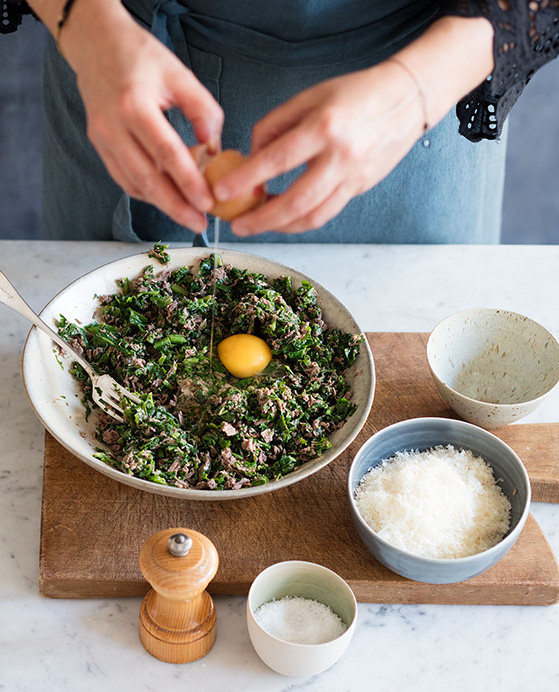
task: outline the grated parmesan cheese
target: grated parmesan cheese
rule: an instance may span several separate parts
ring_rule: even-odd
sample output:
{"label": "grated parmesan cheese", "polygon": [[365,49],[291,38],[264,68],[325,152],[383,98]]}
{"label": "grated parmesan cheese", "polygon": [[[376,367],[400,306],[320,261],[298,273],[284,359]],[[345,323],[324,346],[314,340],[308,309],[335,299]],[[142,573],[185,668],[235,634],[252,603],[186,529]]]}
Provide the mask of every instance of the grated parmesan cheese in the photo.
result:
{"label": "grated parmesan cheese", "polygon": [[436,447],[425,451],[399,452],[370,470],[362,479],[357,489],[355,499],[358,510],[365,522],[386,542],[408,552],[429,558],[461,558],[481,552],[497,544],[509,530],[511,507],[510,502],[494,479],[491,467],[480,457],[476,457],[470,450],[458,450],[450,445]]}
{"label": "grated parmesan cheese", "polygon": [[278,638],[292,643],[313,645],[325,643],[333,640],[342,635],[348,627],[337,614],[328,606],[318,601],[301,597],[293,597],[287,596],[277,600],[272,600],[265,603],[255,610],[254,615],[258,623],[269,633]]}

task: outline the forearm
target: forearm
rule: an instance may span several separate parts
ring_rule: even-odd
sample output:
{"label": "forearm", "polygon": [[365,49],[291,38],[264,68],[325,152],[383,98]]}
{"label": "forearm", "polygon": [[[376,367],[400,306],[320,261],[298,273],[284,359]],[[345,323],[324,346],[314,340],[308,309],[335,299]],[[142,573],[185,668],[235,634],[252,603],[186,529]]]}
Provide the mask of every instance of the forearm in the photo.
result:
{"label": "forearm", "polygon": [[428,124],[433,126],[462,98],[485,80],[494,69],[493,44],[494,32],[491,23],[485,18],[468,18],[448,16],[435,21],[424,34],[400,51],[395,57],[412,71],[423,92]]}
{"label": "forearm", "polygon": [[200,232],[207,226],[203,213],[213,206],[214,200],[205,181],[185,144],[164,114],[174,107],[179,108],[192,126],[199,143],[220,142],[224,113],[213,97],[181,60],[148,31],[141,27],[118,0],[75,0],[57,37],[57,28],[64,0],[31,0],[31,6],[58,40],[59,48],[74,72],[86,115],[87,135],[114,180],[127,194],[159,207],[179,224]]}
{"label": "forearm", "polygon": [[[88,24],[92,20],[99,17],[107,21],[110,19],[127,14],[125,9],[119,0],[75,0],[67,19],[66,26],[70,26],[80,21]],[[42,21],[53,35],[56,33],[57,24],[66,0],[27,0],[27,3]]]}
{"label": "forearm", "polygon": [[58,38],[59,47],[72,67],[76,69],[78,61],[86,60],[90,57],[90,47],[95,45],[98,37],[109,37],[124,22],[132,21],[131,17],[119,0],[75,0],[62,29],[57,37],[57,28],[59,19],[66,0],[28,0],[28,4],[43,22],[52,35]]}

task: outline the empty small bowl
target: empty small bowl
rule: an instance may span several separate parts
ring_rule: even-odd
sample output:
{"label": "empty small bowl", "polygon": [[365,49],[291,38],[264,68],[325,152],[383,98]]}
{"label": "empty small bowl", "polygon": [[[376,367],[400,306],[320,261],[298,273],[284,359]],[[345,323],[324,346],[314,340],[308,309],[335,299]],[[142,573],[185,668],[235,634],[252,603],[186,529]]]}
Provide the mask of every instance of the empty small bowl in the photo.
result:
{"label": "empty small bowl", "polygon": [[[247,602],[247,623],[250,639],[261,660],[275,671],[285,676],[298,677],[308,677],[322,672],[338,661],[348,647],[356,627],[357,615],[357,602],[349,585],[336,573],[318,564],[302,561],[285,561],[270,566],[257,576],[250,589]],[[257,620],[254,612],[262,605],[274,600],[278,601],[285,597],[298,597],[317,601],[329,607],[348,627],[339,637],[319,644],[300,644],[281,639],[269,633]]]}
{"label": "empty small bowl", "polygon": [[[355,456],[350,469],[348,483],[349,502],[353,520],[361,539],[367,548],[377,560],[396,573],[413,580],[436,584],[454,583],[472,578],[491,568],[509,551],[522,531],[529,512],[531,490],[528,475],[520,459],[510,447],[491,433],[479,427],[463,421],[443,418],[416,418],[403,421],[384,428],[367,440]],[[385,540],[367,524],[356,505],[355,494],[361,481],[368,471],[384,460],[391,458],[396,452],[429,450],[440,445],[469,450],[477,457],[481,457],[492,469],[494,478],[511,505],[510,526],[505,536],[493,547],[473,555],[457,558],[435,558],[425,557],[396,547]]]}
{"label": "empty small bowl", "polygon": [[552,334],[535,321],[516,313],[498,309],[472,309],[450,316],[437,325],[430,335],[427,345],[427,357],[430,369],[439,393],[455,412],[465,420],[488,429],[495,428],[518,420],[532,412],[559,381],[559,344]]}

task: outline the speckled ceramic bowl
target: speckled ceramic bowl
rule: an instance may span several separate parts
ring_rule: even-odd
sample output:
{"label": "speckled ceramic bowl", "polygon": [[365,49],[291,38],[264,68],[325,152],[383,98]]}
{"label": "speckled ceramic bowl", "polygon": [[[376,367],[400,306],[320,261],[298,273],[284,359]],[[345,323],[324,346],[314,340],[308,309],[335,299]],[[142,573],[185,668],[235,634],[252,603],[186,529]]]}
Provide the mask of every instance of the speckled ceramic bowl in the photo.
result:
{"label": "speckled ceramic bowl", "polygon": [[427,346],[427,356],[430,369],[439,392],[448,404],[464,419],[487,429],[495,428],[515,421],[532,412],[559,381],[559,344],[552,334],[539,324],[517,313],[494,309],[472,309],[452,315],[438,324],[430,335]]}
{"label": "speckled ceramic bowl", "polygon": [[[414,418],[397,423],[383,429],[368,439],[356,455],[351,465],[348,482],[349,503],[353,521],[364,544],[377,560],[396,573],[413,580],[435,584],[454,583],[470,579],[486,571],[498,562],[513,546],[520,534],[528,517],[531,495],[531,488],[527,473],[520,459],[508,445],[491,433],[477,426],[462,421],[445,418]],[[360,513],[355,500],[355,494],[361,480],[369,470],[398,452],[427,450],[440,445],[451,445],[456,449],[465,449],[482,458],[492,467],[494,477],[511,504],[510,530],[495,546],[476,554],[456,559],[439,559],[420,556],[391,545],[370,527]]]}
{"label": "speckled ceramic bowl", "polygon": [[[81,402],[81,393],[77,382],[70,372],[71,360],[54,352],[49,337],[33,326],[29,334],[23,356],[23,373],[25,385],[33,408],[49,432],[67,449],[94,469],[117,481],[145,491],[186,500],[234,500],[275,491],[305,478],[332,462],[354,439],[366,421],[372,404],[375,386],[374,362],[367,341],[363,340],[355,363],[346,374],[357,410],[342,427],[330,436],[331,447],[319,457],[303,464],[296,470],[277,480],[261,485],[221,491],[201,490],[163,485],[125,474],[94,457],[97,448],[102,446],[96,439],[97,414],[95,410],[86,420],[85,409]],[[145,252],[106,264],[76,280],[51,300],[41,313],[42,319],[55,329],[60,314],[64,315],[71,321],[86,324],[91,321],[98,306],[97,296],[115,292],[118,278],[136,276],[149,264],[157,265]],[[270,278],[290,275],[296,288],[304,281],[311,281],[317,290],[318,299],[325,321],[332,327],[356,334],[362,332],[348,310],[335,297],[319,284],[303,274],[269,259],[237,251],[219,249],[223,261],[242,269],[263,274]],[[155,267],[155,271],[174,270],[186,265],[194,267],[212,251],[208,248],[189,248],[169,249],[171,261],[168,265]]]}
{"label": "speckled ceramic bowl", "polygon": [[[319,564],[302,561],[287,561],[277,563],[267,568],[256,577],[249,592],[247,602],[247,623],[250,639],[256,651],[264,663],[277,672],[290,677],[308,677],[322,672],[336,663],[347,649],[355,631],[357,619],[357,602],[349,585],[336,573]],[[254,614],[260,606],[272,600],[278,600],[286,597],[298,597],[314,600],[327,605],[348,626],[344,633],[332,640],[318,644],[299,644],[281,639],[269,633],[258,621]]]}

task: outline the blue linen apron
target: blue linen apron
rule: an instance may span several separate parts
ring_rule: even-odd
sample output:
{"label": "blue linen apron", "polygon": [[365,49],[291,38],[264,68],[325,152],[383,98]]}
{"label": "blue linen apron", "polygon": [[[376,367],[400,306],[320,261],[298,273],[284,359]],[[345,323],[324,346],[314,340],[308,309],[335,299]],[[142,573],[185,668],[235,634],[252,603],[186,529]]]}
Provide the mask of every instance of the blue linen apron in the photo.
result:
{"label": "blue linen apron", "polygon": [[[188,66],[225,109],[223,147],[249,152],[251,128],[260,118],[298,92],[328,78],[363,69],[384,60],[419,35],[436,17],[438,4],[427,0],[379,2],[368,0],[284,0],[280,2],[205,0],[127,0],[125,4],[140,23],[146,26]],[[505,141],[472,144],[458,134],[458,122],[453,111],[419,141],[392,173],[371,190],[352,200],[337,217],[321,228],[301,234],[266,233],[241,240],[233,235],[228,224],[221,224],[221,241],[266,242],[490,243],[499,242],[505,155]],[[85,115],[73,74],[50,40],[45,60],[44,175],[44,238],[55,239],[192,241],[196,234],[180,226],[152,206],[128,197],[111,179],[85,134]],[[172,109],[167,116],[188,145],[196,143],[190,126],[178,109]],[[271,182],[270,191],[277,193],[289,185],[300,171],[293,171]]]}

